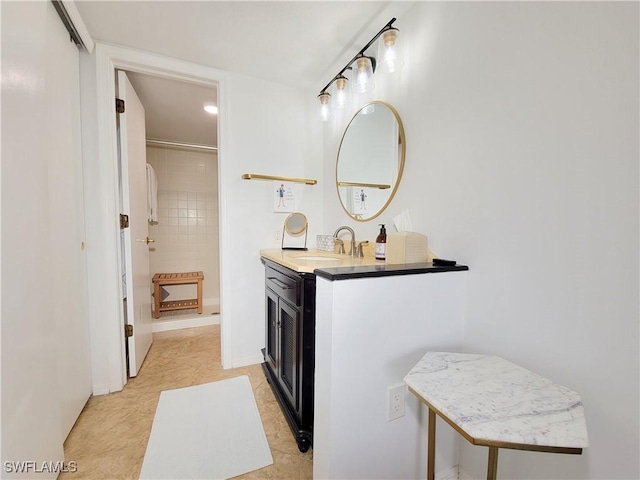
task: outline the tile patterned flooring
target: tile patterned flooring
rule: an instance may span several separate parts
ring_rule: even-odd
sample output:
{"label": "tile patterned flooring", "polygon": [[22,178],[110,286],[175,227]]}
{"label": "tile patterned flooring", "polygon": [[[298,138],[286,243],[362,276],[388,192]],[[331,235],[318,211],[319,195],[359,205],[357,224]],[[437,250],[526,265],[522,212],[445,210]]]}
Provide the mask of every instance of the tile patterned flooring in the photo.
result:
{"label": "tile patterned flooring", "polygon": [[246,480],[266,479],[270,480],[301,479],[312,479],[313,461],[313,449],[303,454],[299,450],[291,432],[259,365],[226,370],[221,369],[219,325],[209,326],[155,333],[152,346],[138,376],[131,379],[122,391],[102,396],[91,397],[64,444],[66,463],[73,461],[78,465],[76,473],[64,473],[59,476],[60,480],[75,480],[138,479],[159,396],[161,391],[206,383],[248,374],[251,383],[274,461],[273,465],[234,478]]}

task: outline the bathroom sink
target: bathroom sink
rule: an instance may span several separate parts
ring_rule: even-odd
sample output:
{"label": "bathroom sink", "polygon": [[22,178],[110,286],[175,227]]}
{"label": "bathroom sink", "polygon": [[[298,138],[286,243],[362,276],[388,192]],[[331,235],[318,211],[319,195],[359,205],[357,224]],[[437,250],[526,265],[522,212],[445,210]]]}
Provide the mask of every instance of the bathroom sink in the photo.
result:
{"label": "bathroom sink", "polygon": [[339,261],[343,260],[342,258],[338,257],[327,256],[309,255],[300,255],[302,256],[298,256],[292,257],[298,260],[307,261]]}

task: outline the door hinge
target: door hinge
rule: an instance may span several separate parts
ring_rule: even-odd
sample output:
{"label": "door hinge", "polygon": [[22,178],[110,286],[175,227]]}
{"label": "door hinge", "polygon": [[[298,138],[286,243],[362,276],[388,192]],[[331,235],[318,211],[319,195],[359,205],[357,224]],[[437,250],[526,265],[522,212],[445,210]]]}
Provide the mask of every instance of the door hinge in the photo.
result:
{"label": "door hinge", "polygon": [[120,114],[125,112],[125,101],[121,99],[117,98],[116,99],[116,112]]}
{"label": "door hinge", "polygon": [[128,338],[133,336],[133,325],[128,324],[126,325],[125,326],[125,338]]}
{"label": "door hinge", "polygon": [[123,229],[128,228],[129,226],[129,219],[128,215],[124,214],[120,214],[120,228]]}

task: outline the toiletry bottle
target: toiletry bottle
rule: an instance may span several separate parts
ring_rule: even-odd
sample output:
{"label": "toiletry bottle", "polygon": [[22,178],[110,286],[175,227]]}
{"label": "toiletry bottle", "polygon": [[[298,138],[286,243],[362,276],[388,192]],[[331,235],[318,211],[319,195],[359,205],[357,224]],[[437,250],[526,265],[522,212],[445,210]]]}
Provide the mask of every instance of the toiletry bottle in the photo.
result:
{"label": "toiletry bottle", "polygon": [[384,224],[380,224],[381,227],[380,232],[376,239],[376,243],[375,258],[379,260],[385,260],[386,248],[386,230]]}

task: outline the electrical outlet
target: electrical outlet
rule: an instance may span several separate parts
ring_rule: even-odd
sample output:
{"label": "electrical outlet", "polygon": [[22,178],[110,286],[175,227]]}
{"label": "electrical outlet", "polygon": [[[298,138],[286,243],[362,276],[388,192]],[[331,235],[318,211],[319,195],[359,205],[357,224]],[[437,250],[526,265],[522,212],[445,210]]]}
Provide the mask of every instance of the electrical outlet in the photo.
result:
{"label": "electrical outlet", "polygon": [[282,240],[282,232],[280,229],[276,229],[275,232],[274,238],[276,242],[281,242]]}
{"label": "electrical outlet", "polygon": [[388,411],[387,420],[392,421],[405,415],[405,406],[406,388],[405,384],[400,384],[392,387],[388,387]]}

